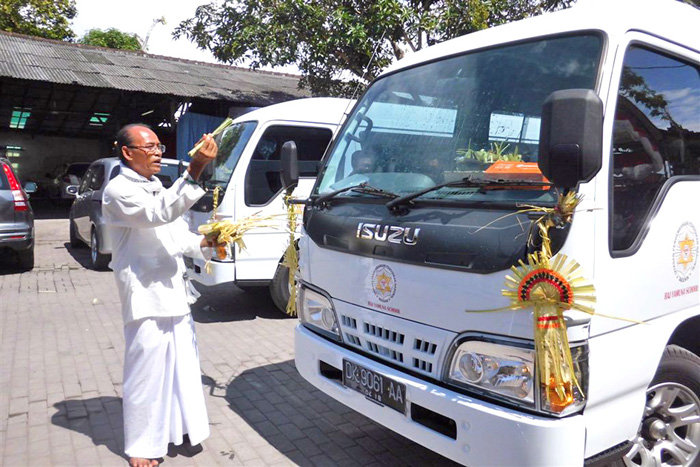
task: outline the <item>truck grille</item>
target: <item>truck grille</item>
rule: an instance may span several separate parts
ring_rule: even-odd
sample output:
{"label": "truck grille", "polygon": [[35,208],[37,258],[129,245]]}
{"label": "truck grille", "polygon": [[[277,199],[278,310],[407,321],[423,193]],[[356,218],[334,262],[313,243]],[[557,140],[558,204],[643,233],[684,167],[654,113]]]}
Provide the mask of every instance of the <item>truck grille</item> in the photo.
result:
{"label": "truck grille", "polygon": [[423,325],[407,320],[343,304],[339,313],[342,334],[346,344],[355,347],[380,359],[416,372],[438,379],[440,378],[440,359],[444,357],[445,351],[456,334]]}

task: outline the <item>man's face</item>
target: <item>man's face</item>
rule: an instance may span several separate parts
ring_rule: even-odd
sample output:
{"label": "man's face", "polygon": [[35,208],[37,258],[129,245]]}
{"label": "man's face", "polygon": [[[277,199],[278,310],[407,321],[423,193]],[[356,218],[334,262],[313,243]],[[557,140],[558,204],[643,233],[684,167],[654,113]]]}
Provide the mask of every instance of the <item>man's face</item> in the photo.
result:
{"label": "man's face", "polygon": [[129,132],[131,142],[128,146],[122,146],[122,153],[127,160],[129,167],[143,177],[150,178],[161,171],[161,163],[162,154],[159,148],[160,142],[155,133],[146,127],[132,127]]}
{"label": "man's face", "polygon": [[355,169],[355,173],[370,173],[372,170],[373,160],[373,156],[363,155],[357,161],[357,166]]}

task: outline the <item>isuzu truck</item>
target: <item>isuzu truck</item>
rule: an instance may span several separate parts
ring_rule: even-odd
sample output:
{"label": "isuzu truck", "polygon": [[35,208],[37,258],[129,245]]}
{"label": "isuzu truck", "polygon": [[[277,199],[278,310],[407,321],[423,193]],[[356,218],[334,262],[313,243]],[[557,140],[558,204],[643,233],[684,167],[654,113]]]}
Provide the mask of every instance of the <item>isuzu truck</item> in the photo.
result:
{"label": "isuzu truck", "polygon": [[[383,425],[455,461],[469,466],[600,465],[615,462],[630,466],[699,465],[700,461],[700,70],[700,10],[680,1],[586,1],[569,9],[481,31],[421,50],[392,65],[367,88],[336,136],[305,206],[297,278],[299,323],[295,331],[296,368],[304,378],[326,394]],[[541,365],[537,335],[543,327],[563,330],[568,364]],[[294,185],[294,149],[290,146],[281,159],[287,185]],[[528,303],[549,304],[562,310],[563,319],[542,317]],[[534,257],[552,256],[552,267],[531,271]],[[544,373],[569,380],[554,392]],[[585,289],[590,307],[575,306]],[[576,201],[565,216],[562,200]],[[577,266],[562,269],[564,258]]]}

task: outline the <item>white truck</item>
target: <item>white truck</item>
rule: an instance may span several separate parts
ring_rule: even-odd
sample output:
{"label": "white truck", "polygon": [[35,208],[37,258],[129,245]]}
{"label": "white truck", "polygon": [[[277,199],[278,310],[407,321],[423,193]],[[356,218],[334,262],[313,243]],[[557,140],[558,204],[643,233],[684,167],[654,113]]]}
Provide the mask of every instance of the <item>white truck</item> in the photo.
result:
{"label": "white truck", "polygon": [[[383,425],[451,459],[469,466],[600,465],[615,462],[630,466],[700,465],[700,40],[700,11],[680,1],[586,1],[569,9],[481,31],[419,51],[393,65],[371,84],[336,136],[306,204],[300,243],[295,361],[301,376],[326,394]],[[505,277],[540,246],[537,224],[543,212],[556,213],[560,195],[573,192],[581,199],[571,221],[548,230],[553,254],[575,259],[595,292],[595,315],[571,309],[562,313],[579,389],[557,399],[539,378],[542,371],[535,350],[534,308],[510,309]],[[350,162],[358,151],[370,155],[369,169],[358,172]],[[564,294],[566,288],[553,280],[541,286]],[[294,152],[283,154],[283,166],[294,167]]]}
{"label": "white truck", "polygon": [[235,119],[232,125],[218,136],[219,152],[205,183],[208,193],[184,215],[192,231],[196,231],[198,226],[210,220],[213,203],[213,193],[217,186],[221,189],[218,196],[217,219],[235,221],[254,214],[262,216],[277,215],[278,219],[265,223],[279,226],[252,229],[244,237],[246,249],[241,252],[234,248],[226,259],[212,259],[209,274],[205,269],[204,261],[187,257],[188,276],[199,283],[210,286],[230,282],[244,289],[259,286],[269,286],[271,295],[278,308],[285,310],[289,296],[288,269],[280,263],[290,237],[286,230],[287,223],[283,199],[284,194],[280,177],[280,155],[282,143],[294,140],[298,151],[300,182],[293,196],[307,196],[317,175],[319,163],[333,136],[354,101],[346,99],[330,98],[307,98],[280,103],[249,112]]}

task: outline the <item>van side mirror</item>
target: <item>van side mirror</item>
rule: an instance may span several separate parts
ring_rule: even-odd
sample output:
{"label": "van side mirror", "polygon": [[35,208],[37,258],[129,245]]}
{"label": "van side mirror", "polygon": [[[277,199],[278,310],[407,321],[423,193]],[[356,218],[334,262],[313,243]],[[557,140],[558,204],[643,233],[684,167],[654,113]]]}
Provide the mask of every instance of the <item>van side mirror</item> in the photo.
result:
{"label": "van side mirror", "polygon": [[281,158],[280,175],[282,184],[285,190],[289,193],[298,184],[299,175],[297,149],[296,143],[293,141],[286,141],[281,148],[280,160]]}
{"label": "van side mirror", "polygon": [[576,187],[578,183],[590,181],[602,166],[602,147],[603,103],[593,90],[586,89],[558,90],[549,95],[543,104],[540,135],[538,164],[541,171],[556,186],[568,188]]}

